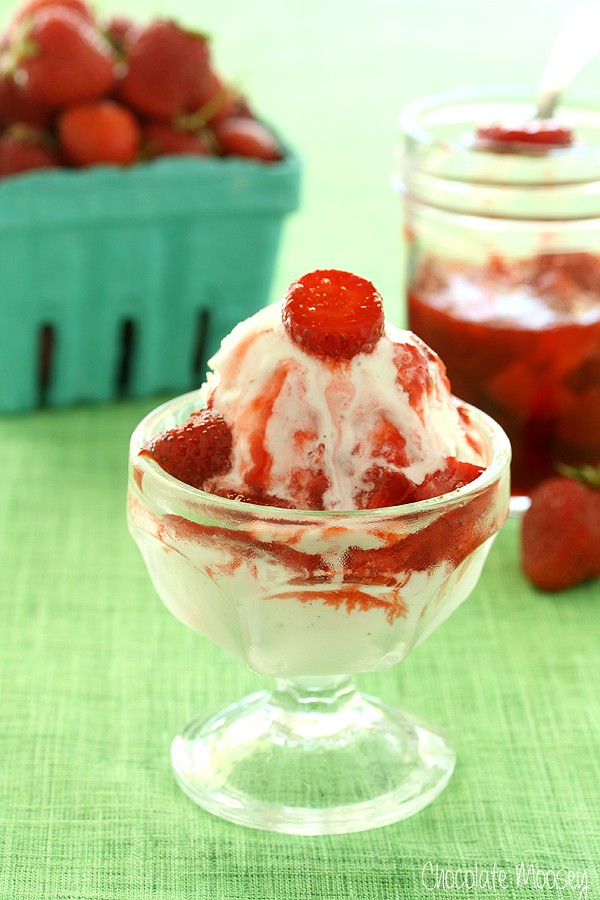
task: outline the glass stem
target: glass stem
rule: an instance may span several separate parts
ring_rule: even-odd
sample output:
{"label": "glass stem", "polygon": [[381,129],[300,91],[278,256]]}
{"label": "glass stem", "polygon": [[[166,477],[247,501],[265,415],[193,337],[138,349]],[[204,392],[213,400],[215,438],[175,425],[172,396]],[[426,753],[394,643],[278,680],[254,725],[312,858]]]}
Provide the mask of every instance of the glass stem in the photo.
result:
{"label": "glass stem", "polygon": [[283,707],[301,709],[310,712],[323,714],[334,713],[351,701],[357,695],[354,678],[348,675],[334,675],[332,676],[300,676],[286,679],[280,678],[276,679],[275,689],[272,694],[272,702]]}

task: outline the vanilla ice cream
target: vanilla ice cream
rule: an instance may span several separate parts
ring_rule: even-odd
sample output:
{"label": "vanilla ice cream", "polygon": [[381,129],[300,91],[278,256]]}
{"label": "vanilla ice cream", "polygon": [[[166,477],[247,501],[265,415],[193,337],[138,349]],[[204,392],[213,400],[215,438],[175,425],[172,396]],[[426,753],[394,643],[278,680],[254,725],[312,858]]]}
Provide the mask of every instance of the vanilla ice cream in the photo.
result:
{"label": "vanilla ice cream", "polygon": [[[387,325],[371,349],[342,360],[311,354],[289,338],[277,303],[235,328],[211,363],[212,371],[201,390],[172,401],[149,416],[132,435],[128,521],[161,598],[178,618],[247,662],[258,673],[280,675],[320,675],[384,669],[399,661],[467,597],[475,584],[492,541],[507,514],[509,446],[504,433],[490,418],[453,399],[441,360],[414,335]],[[226,472],[206,479],[200,490],[174,478],[138,451],[151,437],[183,423],[192,412],[203,406],[222,416],[232,433],[231,463]],[[364,508],[382,483],[399,478],[411,486],[408,503],[381,509]],[[458,466],[474,470],[466,481],[451,482]],[[432,487],[441,485],[449,492],[432,497]],[[261,496],[268,506],[243,501]]]}

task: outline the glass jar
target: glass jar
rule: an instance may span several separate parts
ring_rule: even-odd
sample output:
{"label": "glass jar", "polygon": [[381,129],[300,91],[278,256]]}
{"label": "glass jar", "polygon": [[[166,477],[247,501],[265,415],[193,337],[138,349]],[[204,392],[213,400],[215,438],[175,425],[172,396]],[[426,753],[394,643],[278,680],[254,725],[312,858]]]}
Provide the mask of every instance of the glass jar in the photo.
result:
{"label": "glass jar", "polygon": [[535,107],[525,91],[498,89],[465,89],[423,98],[406,107],[400,118],[403,141],[396,187],[404,195],[407,254],[408,325],[442,356],[455,394],[487,412],[503,426],[513,445],[512,494],[527,495],[536,484],[555,472],[557,464],[600,464],[600,110],[585,100],[574,100],[560,107],[560,124],[573,129],[573,145],[559,148],[487,147],[475,139],[478,126],[525,122],[534,118]]}

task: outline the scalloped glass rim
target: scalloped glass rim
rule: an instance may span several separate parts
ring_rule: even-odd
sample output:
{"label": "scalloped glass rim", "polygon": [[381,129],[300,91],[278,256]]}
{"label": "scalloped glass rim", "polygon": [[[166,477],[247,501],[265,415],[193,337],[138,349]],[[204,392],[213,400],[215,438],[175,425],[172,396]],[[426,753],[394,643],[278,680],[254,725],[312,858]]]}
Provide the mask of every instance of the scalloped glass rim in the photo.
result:
{"label": "scalloped glass rim", "polygon": [[331,519],[335,521],[351,518],[368,520],[376,518],[378,522],[435,510],[440,508],[457,506],[478,495],[499,479],[510,463],[511,447],[508,437],[498,423],[491,417],[477,408],[460,400],[461,405],[467,409],[474,423],[484,434],[489,443],[493,458],[481,475],[468,484],[451,492],[426,500],[389,507],[361,510],[332,510],[319,511],[265,506],[226,498],[197,489],[180,481],[168,473],[152,460],[146,457],[138,457],[139,449],[147,439],[167,429],[154,426],[169,414],[174,419],[174,423],[182,423],[193,410],[201,408],[197,389],[167,401],[148,413],[135,428],[130,439],[130,460],[140,468],[143,474],[159,480],[170,490],[175,490],[188,499],[214,504],[226,511],[245,511],[258,517],[286,521]]}

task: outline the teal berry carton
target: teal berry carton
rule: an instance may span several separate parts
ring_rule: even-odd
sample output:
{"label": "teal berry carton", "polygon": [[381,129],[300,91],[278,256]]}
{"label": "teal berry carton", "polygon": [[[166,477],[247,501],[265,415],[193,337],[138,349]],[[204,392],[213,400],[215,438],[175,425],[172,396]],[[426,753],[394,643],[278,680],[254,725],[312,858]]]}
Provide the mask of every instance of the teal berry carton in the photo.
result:
{"label": "teal berry carton", "polygon": [[104,165],[82,170],[52,169],[6,178],[0,182],[0,413],[7,413],[84,403],[106,402],[121,397],[141,397],[162,392],[181,393],[202,383],[207,360],[233,326],[267,304],[285,215],[298,208],[301,165],[293,152],[287,151],[282,159],[271,163],[236,157],[166,157],[125,168]]}

